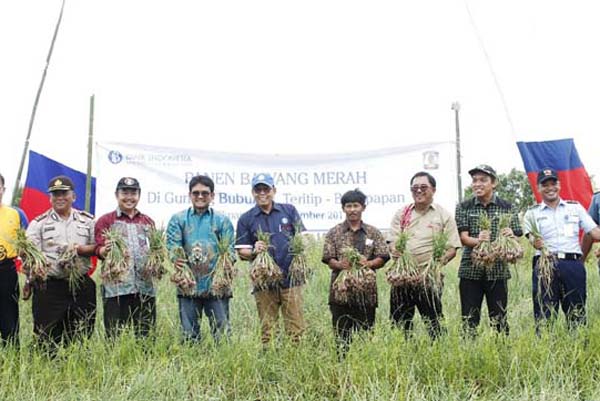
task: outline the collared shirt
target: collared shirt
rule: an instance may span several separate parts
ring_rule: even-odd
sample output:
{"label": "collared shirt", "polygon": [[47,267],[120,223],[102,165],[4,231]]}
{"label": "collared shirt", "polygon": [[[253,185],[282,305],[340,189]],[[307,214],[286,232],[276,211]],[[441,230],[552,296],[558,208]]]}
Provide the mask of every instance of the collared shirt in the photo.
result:
{"label": "collared shirt", "polygon": [[16,251],[12,243],[16,235],[17,229],[22,228],[27,228],[28,222],[26,217],[22,210],[18,208],[2,205],[0,203],[0,264],[13,259],[17,256]]}
{"label": "collared shirt", "polygon": [[[346,247],[352,246],[370,261],[380,256],[385,262],[389,259],[389,254],[386,242],[382,233],[375,227],[361,222],[361,226],[358,230],[354,231],[346,220],[332,228],[326,235],[323,250],[322,262],[328,264],[331,259],[335,259],[339,261],[342,259],[342,250]],[[331,274],[329,304],[335,303],[332,289],[333,283],[341,271],[339,270],[332,270]],[[377,291],[365,300],[363,300],[369,306],[377,306]]]}
{"label": "collared shirt", "polygon": [[208,296],[212,283],[212,272],[215,268],[218,255],[217,242],[221,239],[228,240],[230,245],[230,252],[233,256],[234,233],[232,224],[228,217],[210,208],[201,214],[197,213],[195,208],[191,207],[172,216],[167,227],[167,247],[171,250],[176,247],[183,247],[195,276],[197,284],[195,296],[203,297]]}
{"label": "collared shirt", "polygon": [[[466,231],[472,237],[478,237],[480,231],[479,222],[479,217],[481,213],[486,213],[491,221],[491,242],[497,238],[499,229],[498,228],[499,219],[502,214],[511,214],[511,218],[510,227],[516,236],[522,236],[522,231],[517,214],[511,204],[494,194],[489,204],[485,206],[475,197],[470,198],[457,205],[455,215],[457,226],[459,233]],[[510,271],[507,264],[499,261],[491,268],[487,268],[474,265],[471,259],[471,247],[464,246],[458,274],[460,278],[478,280],[489,280],[506,279],[510,278]]]}
{"label": "collared shirt", "polygon": [[[82,245],[91,245],[95,244],[94,237],[94,223],[93,216],[86,212],[72,209],[70,215],[65,219],[61,218],[52,208],[33,220],[30,224],[27,230],[27,236],[38,248],[45,256],[49,264],[48,277],[60,279],[66,278],[68,274],[62,269],[57,266],[57,262],[64,247],[75,244]],[[82,262],[81,274],[87,273],[90,267],[90,257],[80,257]]]}
{"label": "collared shirt", "polygon": [[600,192],[598,192],[594,194],[588,210],[589,215],[590,215],[596,224],[600,224]]}
{"label": "collared shirt", "polygon": [[268,214],[263,211],[257,206],[255,206],[243,214],[238,221],[236,243],[238,245],[253,245],[258,241],[257,234],[259,230],[271,234],[269,252],[273,257],[276,263],[282,271],[284,279],[282,283],[283,288],[290,288],[289,275],[289,269],[292,259],[289,249],[289,243],[292,236],[299,230],[300,232],[305,230],[300,216],[294,205],[273,202],[272,209]]}
{"label": "collared shirt", "polygon": [[[444,232],[448,235],[448,240],[447,249],[454,248],[460,248],[461,244],[455,220],[448,211],[436,203],[432,203],[423,213],[415,209],[414,204],[408,205],[397,211],[392,220],[391,225],[391,234],[389,238],[392,247],[393,247],[399,233],[404,229],[409,233],[409,238],[407,244],[407,249],[415,258],[418,264],[422,265],[428,262],[433,252],[433,236],[435,233]],[[404,221],[405,227],[403,227],[403,217],[405,213],[409,213],[409,217]]]}
{"label": "collared shirt", "polygon": [[147,261],[149,249],[148,232],[155,225],[153,220],[149,217],[136,210],[132,218],[118,209],[100,217],[95,226],[96,254],[99,248],[105,245],[105,240],[103,234],[105,230],[113,229],[121,234],[127,246],[129,254],[129,270],[120,283],[103,283],[102,288],[102,295],[105,299],[123,295],[140,293],[149,296],[155,296],[156,292],[151,279],[146,279],[143,274]]}
{"label": "collared shirt", "polygon": [[579,241],[579,230],[582,229],[587,233],[597,226],[597,225],[587,213],[581,204],[575,201],[566,201],[561,199],[555,209],[554,209],[543,202],[527,210],[524,221],[524,230],[527,235],[531,232],[531,221],[532,215],[535,220],[542,236],[545,245],[550,252],[571,253],[582,253]]}

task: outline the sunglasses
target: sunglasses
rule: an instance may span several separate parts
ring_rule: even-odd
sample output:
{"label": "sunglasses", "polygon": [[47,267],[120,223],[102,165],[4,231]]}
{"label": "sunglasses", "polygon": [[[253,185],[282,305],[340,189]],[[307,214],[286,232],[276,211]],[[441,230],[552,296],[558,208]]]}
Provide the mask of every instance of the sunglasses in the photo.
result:
{"label": "sunglasses", "polygon": [[431,187],[427,185],[413,185],[415,186],[411,186],[410,190],[414,193],[421,192],[425,192]]}
{"label": "sunglasses", "polygon": [[206,197],[208,196],[212,193],[209,191],[199,191],[195,190],[197,191],[192,191],[191,194],[196,197],[201,197],[199,196]]}

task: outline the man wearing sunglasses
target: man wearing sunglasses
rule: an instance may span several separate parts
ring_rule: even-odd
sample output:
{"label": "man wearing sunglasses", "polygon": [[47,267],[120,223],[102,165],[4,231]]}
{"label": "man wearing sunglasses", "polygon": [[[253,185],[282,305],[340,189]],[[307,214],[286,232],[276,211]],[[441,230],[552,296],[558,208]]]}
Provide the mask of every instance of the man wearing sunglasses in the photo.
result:
{"label": "man wearing sunglasses", "polygon": [[[421,272],[433,254],[433,242],[434,234],[442,232],[447,234],[448,240],[445,253],[441,261],[446,264],[455,257],[456,251],[461,245],[455,221],[451,214],[439,205],[433,202],[433,198],[436,191],[436,179],[427,172],[418,172],[410,180],[410,188],[414,202],[398,210],[392,219],[390,245],[392,257],[400,257],[394,246],[398,235],[402,232],[407,232],[409,236],[406,249],[414,258]],[[443,316],[442,311],[442,288],[426,287],[420,283],[393,286],[390,293],[390,315],[393,322],[397,327],[402,327],[407,335],[412,328],[415,309],[418,309],[428,328],[430,336],[434,338],[438,337],[442,332],[440,320]]]}
{"label": "man wearing sunglasses", "polygon": [[[289,241],[297,230],[304,231],[304,227],[298,212],[293,205],[273,202],[276,191],[273,177],[265,172],[254,176],[252,182],[252,192],[256,205],[242,215],[238,221],[236,245],[240,257],[246,260],[253,260],[259,252],[269,251],[282,272],[284,278],[278,287],[260,291],[254,290],[259,317],[261,321],[262,340],[263,344],[270,341],[274,327],[277,322],[280,309],[281,311],[286,332],[294,342],[299,340],[305,329],[303,313],[302,285],[291,285],[289,277],[289,268],[292,258],[289,247]],[[258,240],[257,235],[258,230],[270,234],[271,247],[267,249],[267,245],[263,242]]]}
{"label": "man wearing sunglasses", "polygon": [[146,337],[155,325],[156,317],[156,307],[155,302],[156,292],[152,280],[145,272],[146,263],[149,252],[148,240],[149,230],[155,227],[154,221],[148,216],[140,212],[137,208],[141,194],[141,189],[138,179],[131,177],[123,177],[118,181],[115,192],[117,209],[100,217],[95,228],[95,235],[97,246],[97,253],[101,259],[105,258],[110,248],[110,243],[107,243],[104,236],[105,230],[115,230],[121,234],[127,245],[129,267],[123,282],[104,282],[101,290],[103,301],[104,320],[105,332],[108,338],[113,338],[128,324],[132,324],[137,337]]}
{"label": "man wearing sunglasses", "polygon": [[177,294],[181,323],[184,339],[192,341],[201,341],[201,336],[200,320],[203,313],[207,316],[214,340],[218,342],[224,333],[229,334],[229,300],[232,296],[231,292],[219,298],[211,293],[212,279],[218,256],[217,243],[226,242],[230,248],[229,254],[233,256],[234,233],[232,224],[228,217],[210,207],[214,199],[214,182],[210,177],[203,175],[198,175],[191,178],[189,185],[189,195],[192,206],[172,216],[167,226],[167,246],[171,252],[178,247],[184,248],[186,260],[180,259],[175,260],[175,264],[181,266],[186,262],[193,271],[196,282],[196,287],[191,295],[183,294],[179,287]]}

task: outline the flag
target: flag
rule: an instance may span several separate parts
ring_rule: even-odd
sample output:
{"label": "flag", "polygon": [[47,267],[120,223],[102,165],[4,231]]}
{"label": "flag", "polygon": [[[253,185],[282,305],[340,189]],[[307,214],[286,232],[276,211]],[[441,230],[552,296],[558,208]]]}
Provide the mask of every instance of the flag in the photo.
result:
{"label": "flag", "polygon": [[541,202],[541,196],[537,189],[537,173],[544,168],[550,168],[556,170],[558,174],[561,186],[560,195],[562,199],[571,200],[575,200],[582,204],[584,208],[588,209],[593,193],[593,191],[590,178],[582,163],[572,138],[556,140],[533,142],[516,142],[523,161],[527,175],[537,201]]}
{"label": "flag", "polygon": [[[85,200],[86,174],[71,168],[43,155],[30,150],[29,153],[29,161],[27,177],[20,204],[21,209],[24,211],[30,221],[51,207],[47,190],[49,181],[54,177],[60,175],[65,175],[72,179],[75,187],[76,199],[73,206],[77,209],[81,210],[85,210]],[[90,213],[94,214],[95,210],[95,197],[96,179],[92,176],[91,189]]]}

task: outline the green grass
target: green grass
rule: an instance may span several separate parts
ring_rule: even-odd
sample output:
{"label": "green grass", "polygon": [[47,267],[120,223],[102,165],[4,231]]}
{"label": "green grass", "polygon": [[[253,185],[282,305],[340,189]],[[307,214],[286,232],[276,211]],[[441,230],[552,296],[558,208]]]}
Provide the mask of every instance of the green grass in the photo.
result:
{"label": "green grass", "polygon": [[231,305],[233,334],[230,341],[215,345],[203,320],[204,341],[195,345],[181,344],[175,290],[166,278],[161,284],[158,297],[158,324],[155,340],[137,341],[127,332],[113,345],[104,342],[100,311],[95,335],[91,340],[60,349],[58,357],[52,360],[37,352],[33,345],[30,303],[21,303],[21,351],[8,348],[0,350],[0,399],[5,400],[270,400],[381,400],[398,399],[421,400],[463,400],[476,399],[499,400],[600,400],[600,341],[598,271],[591,263],[588,267],[588,327],[573,331],[566,330],[563,316],[540,337],[535,336],[532,316],[530,258],[517,267],[518,277],[513,276],[509,286],[509,323],[512,331],[509,337],[498,336],[487,325],[487,318],[483,318],[479,335],[473,340],[463,339],[460,334],[460,312],[456,273],[457,259],[447,270],[443,301],[448,334],[432,344],[418,317],[413,338],[406,340],[401,332],[391,328],[388,321],[389,305],[389,289],[382,273],[378,273],[380,304],[374,333],[356,339],[346,360],[337,362],[327,301],[329,273],[327,268],[319,263],[320,248],[311,249],[310,260],[317,271],[305,290],[305,316],[309,326],[306,336],[299,345],[292,344],[282,335],[265,350],[260,344],[257,314],[246,274],[238,279]]}

